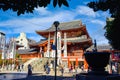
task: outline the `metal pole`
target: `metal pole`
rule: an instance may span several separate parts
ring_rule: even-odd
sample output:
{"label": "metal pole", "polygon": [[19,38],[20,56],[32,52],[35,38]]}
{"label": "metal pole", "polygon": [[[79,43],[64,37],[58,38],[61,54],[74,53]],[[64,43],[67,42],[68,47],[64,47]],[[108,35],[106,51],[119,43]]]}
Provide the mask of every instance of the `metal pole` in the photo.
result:
{"label": "metal pole", "polygon": [[55,37],[56,37],[55,44],[56,47],[55,52],[55,76],[54,80],[58,80],[56,79],[57,77],[56,78],[57,74],[57,28],[59,24],[59,22],[57,21],[54,22],[55,27],[56,31],[55,29],[56,34]]}
{"label": "metal pole", "polygon": [[56,80],[57,71],[56,66],[57,68],[57,26],[56,28],[56,43],[55,41],[56,48],[56,50],[55,53],[56,51],[55,56],[55,80]]}

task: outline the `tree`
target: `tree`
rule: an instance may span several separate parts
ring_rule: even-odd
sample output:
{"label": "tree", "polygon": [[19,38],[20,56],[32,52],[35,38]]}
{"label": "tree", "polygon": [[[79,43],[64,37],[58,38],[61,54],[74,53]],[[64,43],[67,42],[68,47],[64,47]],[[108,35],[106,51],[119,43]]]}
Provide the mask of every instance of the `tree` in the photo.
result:
{"label": "tree", "polygon": [[[0,9],[4,10],[2,11],[10,10],[8,9],[15,11],[13,12],[17,12],[17,16],[18,15],[26,13],[33,13],[34,8],[42,7],[46,7],[49,3],[50,5],[51,0],[0,0]],[[53,6],[56,7],[58,3],[59,8],[60,7],[63,5],[68,7],[69,6],[67,1],[65,0],[53,0]]]}
{"label": "tree", "polygon": [[107,23],[105,27],[106,31],[105,33],[105,37],[109,40],[109,44],[111,44],[111,46],[115,49],[120,50],[120,38],[118,36],[120,33],[120,26],[119,28],[120,24],[120,21],[119,23],[120,19],[120,0],[101,0],[97,1],[94,1],[87,4],[91,9],[92,7],[94,11],[99,11],[100,10],[105,11],[109,10],[110,13],[112,18],[113,18],[115,19],[111,21],[107,20],[106,23]]}

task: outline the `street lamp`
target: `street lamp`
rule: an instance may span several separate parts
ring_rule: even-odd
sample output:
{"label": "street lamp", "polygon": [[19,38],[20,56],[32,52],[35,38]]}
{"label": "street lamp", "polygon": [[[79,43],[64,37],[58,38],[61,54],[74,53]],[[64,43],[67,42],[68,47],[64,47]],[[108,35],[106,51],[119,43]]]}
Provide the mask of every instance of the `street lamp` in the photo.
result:
{"label": "street lamp", "polygon": [[55,76],[54,80],[56,80],[57,68],[56,70],[57,64],[57,29],[60,23],[57,21],[56,21],[52,24],[54,24],[56,30],[54,31],[56,32],[55,39],[55,47],[56,45],[55,54]]}

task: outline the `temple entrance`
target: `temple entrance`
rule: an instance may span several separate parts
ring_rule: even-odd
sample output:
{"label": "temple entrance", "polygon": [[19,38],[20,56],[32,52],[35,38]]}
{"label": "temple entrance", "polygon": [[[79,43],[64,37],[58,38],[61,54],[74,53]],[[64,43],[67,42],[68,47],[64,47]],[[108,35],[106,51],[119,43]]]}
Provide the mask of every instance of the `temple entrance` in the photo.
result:
{"label": "temple entrance", "polygon": [[78,67],[81,68],[84,64],[84,62],[83,61],[79,61],[78,63]]}
{"label": "temple entrance", "polygon": [[76,63],[75,61],[70,61],[70,63],[73,68],[74,69],[75,69]]}
{"label": "temple entrance", "polygon": [[68,65],[67,61],[62,61],[62,63],[66,69],[68,66]]}
{"label": "temple entrance", "polygon": [[84,64],[84,62],[82,61],[78,61],[78,63],[75,62],[77,61],[70,61],[70,65],[74,67],[73,68],[77,67],[81,68]]}

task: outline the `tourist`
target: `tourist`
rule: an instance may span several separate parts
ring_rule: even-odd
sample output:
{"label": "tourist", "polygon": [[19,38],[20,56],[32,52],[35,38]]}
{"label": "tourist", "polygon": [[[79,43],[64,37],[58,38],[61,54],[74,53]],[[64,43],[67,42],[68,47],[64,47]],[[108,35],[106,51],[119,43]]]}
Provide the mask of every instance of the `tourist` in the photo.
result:
{"label": "tourist", "polygon": [[49,74],[50,73],[50,69],[49,65],[46,69],[46,74]]}
{"label": "tourist", "polygon": [[28,64],[28,76],[32,75],[32,68],[31,64]]}
{"label": "tourist", "polygon": [[69,70],[72,74],[73,68],[73,66],[71,65]]}
{"label": "tourist", "polygon": [[49,74],[50,72],[50,65],[48,61],[46,64],[46,74]]}
{"label": "tourist", "polygon": [[46,71],[46,65],[44,65],[44,71]]}
{"label": "tourist", "polygon": [[24,65],[22,63],[21,68],[22,72],[24,69]]}
{"label": "tourist", "polygon": [[20,71],[21,73],[20,65],[18,65],[18,71]]}
{"label": "tourist", "polygon": [[81,68],[82,71],[84,71],[84,65],[82,65]]}
{"label": "tourist", "polygon": [[12,71],[15,69],[15,65],[13,63],[12,66]]}
{"label": "tourist", "polygon": [[49,62],[47,61],[45,65],[44,66],[44,67],[46,74],[49,74],[50,69],[49,66]]}
{"label": "tourist", "polygon": [[64,69],[62,65],[60,69],[62,75],[63,77]]}
{"label": "tourist", "polygon": [[88,71],[89,73],[92,69],[92,67],[88,66]]}
{"label": "tourist", "polygon": [[78,71],[77,72],[78,68],[76,65],[75,70],[76,75]]}
{"label": "tourist", "polygon": [[48,69],[48,64],[47,62],[44,66],[46,72],[47,67]]}
{"label": "tourist", "polygon": [[112,73],[115,74],[117,73],[117,69],[116,69],[115,65],[112,65]]}

